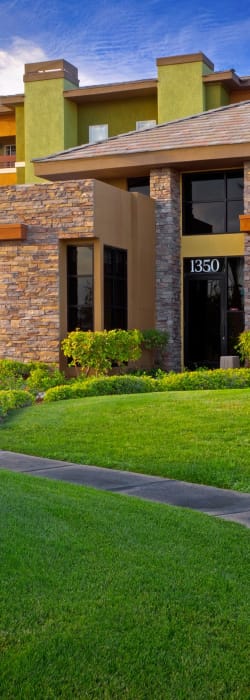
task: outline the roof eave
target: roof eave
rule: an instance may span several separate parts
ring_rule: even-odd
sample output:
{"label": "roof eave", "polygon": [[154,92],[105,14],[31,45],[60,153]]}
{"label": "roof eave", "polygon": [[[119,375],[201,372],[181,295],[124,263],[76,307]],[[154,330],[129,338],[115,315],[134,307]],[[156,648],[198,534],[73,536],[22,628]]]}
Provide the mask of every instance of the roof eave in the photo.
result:
{"label": "roof eave", "polygon": [[207,146],[195,146],[155,151],[148,151],[100,156],[96,156],[91,158],[63,159],[34,162],[35,175],[50,180],[77,179],[94,178],[99,179],[128,177],[134,174],[139,175],[148,175],[151,169],[161,167],[174,167],[180,170],[213,168],[237,165],[237,167],[250,158],[250,142],[230,144],[218,144]]}
{"label": "roof eave", "polygon": [[86,102],[90,102],[103,101],[107,99],[122,99],[123,97],[127,98],[141,96],[157,96],[157,79],[145,79],[145,80],[125,82],[126,83],[118,83],[103,85],[89,86],[72,90],[65,90],[63,94],[66,99],[79,104]]}

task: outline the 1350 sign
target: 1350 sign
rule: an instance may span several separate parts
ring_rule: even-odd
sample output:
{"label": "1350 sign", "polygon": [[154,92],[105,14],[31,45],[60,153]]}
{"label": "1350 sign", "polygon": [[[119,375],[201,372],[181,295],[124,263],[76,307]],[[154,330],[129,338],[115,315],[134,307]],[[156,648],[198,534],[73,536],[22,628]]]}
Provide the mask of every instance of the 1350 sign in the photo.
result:
{"label": "1350 sign", "polygon": [[193,273],[217,273],[221,271],[221,263],[220,259],[216,258],[196,258],[190,260],[190,272]]}

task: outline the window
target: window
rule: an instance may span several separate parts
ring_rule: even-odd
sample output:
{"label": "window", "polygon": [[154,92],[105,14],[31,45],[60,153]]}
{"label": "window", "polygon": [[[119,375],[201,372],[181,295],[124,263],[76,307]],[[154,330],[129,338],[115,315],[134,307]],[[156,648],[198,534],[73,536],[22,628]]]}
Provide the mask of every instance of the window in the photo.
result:
{"label": "window", "polygon": [[140,177],[131,179],[133,178],[128,179],[127,184],[128,182],[128,191],[133,192],[137,192],[145,195],[150,196],[150,182],[149,177],[143,177],[139,178]]}
{"label": "window", "polygon": [[156,120],[152,120],[136,121],[136,130],[143,130],[143,129],[152,127],[156,126]]}
{"label": "window", "polygon": [[183,176],[183,234],[188,235],[238,232],[240,227],[239,222],[239,216],[243,211],[243,175],[242,171],[230,171],[226,172],[206,173],[201,174],[187,175]]}
{"label": "window", "polygon": [[105,139],[108,138],[108,124],[101,124],[99,125],[95,125],[89,126],[89,143],[96,143]]}
{"label": "window", "polygon": [[67,276],[68,286],[67,290],[68,302],[68,332],[79,328],[84,331],[93,330],[93,246],[68,246],[67,251]]}
{"label": "window", "polygon": [[4,155],[10,156],[15,155],[16,155],[16,145],[14,144],[9,144],[4,146]]}
{"label": "window", "polygon": [[106,330],[116,329],[127,329],[127,251],[109,246],[104,246],[104,326]]}

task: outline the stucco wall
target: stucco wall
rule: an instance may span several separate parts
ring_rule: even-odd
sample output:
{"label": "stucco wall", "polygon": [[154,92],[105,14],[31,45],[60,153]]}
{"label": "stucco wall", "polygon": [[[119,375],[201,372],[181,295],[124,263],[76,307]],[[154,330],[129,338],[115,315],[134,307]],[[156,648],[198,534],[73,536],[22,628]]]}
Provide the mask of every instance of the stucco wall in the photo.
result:
{"label": "stucco wall", "polygon": [[[154,203],[150,198],[136,193],[130,193],[95,180],[95,233],[101,240],[100,261],[100,273],[99,278],[101,283],[100,298],[101,302],[103,284],[103,244],[127,249],[128,253],[128,328],[151,328],[155,326],[155,234]],[[100,327],[103,327],[103,316],[99,319]]]}
{"label": "stucco wall", "polygon": [[177,119],[201,112],[205,109],[205,91],[202,79],[202,76],[210,71],[207,65],[201,61],[187,62],[174,64],[158,65],[158,123]]}
{"label": "stucco wall", "polygon": [[153,96],[152,97],[128,98],[98,102],[86,103],[78,107],[78,143],[88,143],[89,139],[89,126],[97,124],[108,124],[109,129],[108,132],[109,136],[112,136],[131,131],[136,129],[136,121],[142,120],[155,119],[157,122],[157,98]]}

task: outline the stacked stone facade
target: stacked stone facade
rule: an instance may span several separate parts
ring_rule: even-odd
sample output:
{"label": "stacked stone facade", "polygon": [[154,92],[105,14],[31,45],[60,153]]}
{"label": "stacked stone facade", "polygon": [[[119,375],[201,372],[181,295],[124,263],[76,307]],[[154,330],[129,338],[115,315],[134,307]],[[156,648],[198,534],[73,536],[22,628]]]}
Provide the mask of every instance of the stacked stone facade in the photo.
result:
{"label": "stacked stone facade", "polygon": [[155,211],[156,217],[156,328],[168,332],[169,336],[168,351],[165,361],[165,368],[177,371],[181,371],[181,242],[180,219],[180,174],[171,168],[152,170],[150,176],[150,196],[157,202]]}
{"label": "stacked stone facade", "polygon": [[7,187],[0,188],[0,224],[26,224],[27,228],[26,240],[4,240],[4,232],[1,233],[0,248],[0,357],[15,358],[23,361],[38,360],[57,364],[59,360],[60,335],[59,248],[60,240],[69,238],[76,239],[94,236],[94,181],[87,180],[49,184]]}
{"label": "stacked stone facade", "polygon": [[[245,234],[245,259],[244,276],[245,298],[245,329],[248,330],[250,329],[250,232]],[[250,162],[246,162],[244,166],[244,213],[250,215]]]}

